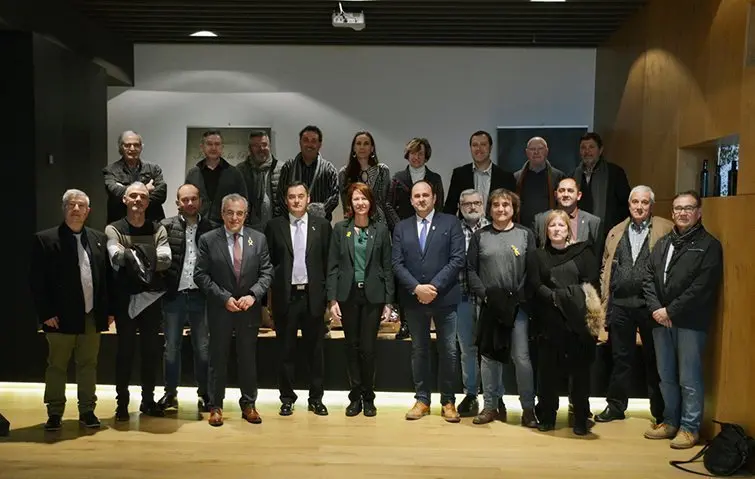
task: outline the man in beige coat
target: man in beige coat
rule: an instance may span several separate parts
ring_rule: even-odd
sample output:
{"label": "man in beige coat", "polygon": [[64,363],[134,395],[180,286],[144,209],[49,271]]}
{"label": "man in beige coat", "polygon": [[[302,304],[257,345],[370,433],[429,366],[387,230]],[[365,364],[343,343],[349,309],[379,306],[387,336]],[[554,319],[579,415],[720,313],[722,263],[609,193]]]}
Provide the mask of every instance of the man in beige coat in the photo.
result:
{"label": "man in beige coat", "polygon": [[651,412],[659,425],[663,419],[664,404],[660,391],[652,334],[653,321],[646,305],[642,290],[642,284],[651,252],[658,240],[670,232],[674,224],[666,219],[652,215],[654,193],[651,188],[641,185],[631,190],[629,197],[630,217],[613,227],[607,235],[603,257],[601,277],[601,289],[602,299],[607,312],[607,325],[613,360],[613,367],[606,398],[608,406],[594,418],[599,422],[607,422],[624,419],[632,380],[632,366],[636,349],[636,335],[639,328],[649,395]]}

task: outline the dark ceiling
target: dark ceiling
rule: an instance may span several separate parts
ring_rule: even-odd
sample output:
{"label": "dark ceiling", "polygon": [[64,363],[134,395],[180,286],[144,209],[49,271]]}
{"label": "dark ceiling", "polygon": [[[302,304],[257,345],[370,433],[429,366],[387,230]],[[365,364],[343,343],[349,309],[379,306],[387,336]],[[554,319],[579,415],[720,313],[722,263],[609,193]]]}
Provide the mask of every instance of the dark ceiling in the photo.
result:
{"label": "dark ceiling", "polygon": [[[604,41],[644,4],[646,0],[568,0],[564,2],[535,2],[527,0],[486,0],[470,1],[402,0],[342,1],[343,9],[348,12],[364,12],[366,27],[363,31],[332,27],[330,15],[339,8],[337,1],[304,0],[70,0],[89,19],[135,43],[210,43],[302,45],[402,45],[435,46],[562,47],[596,47]],[[198,30],[209,30],[218,34],[218,38],[193,38],[188,35]]]}

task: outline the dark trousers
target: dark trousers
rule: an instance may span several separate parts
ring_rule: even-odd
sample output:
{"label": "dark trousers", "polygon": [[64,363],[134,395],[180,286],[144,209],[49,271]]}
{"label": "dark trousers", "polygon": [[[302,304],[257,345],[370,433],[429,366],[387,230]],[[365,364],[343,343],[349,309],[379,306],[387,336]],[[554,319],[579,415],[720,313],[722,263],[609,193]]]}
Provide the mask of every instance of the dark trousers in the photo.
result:
{"label": "dark trousers", "polygon": [[591,361],[584,357],[570,353],[563,347],[571,341],[579,341],[575,336],[558,345],[543,337],[538,343],[538,360],[539,364],[538,385],[538,417],[540,422],[554,425],[559,405],[559,389],[567,378],[569,382],[569,396],[574,409],[575,425],[586,424],[589,412],[590,375]]}
{"label": "dark trousers", "polygon": [[142,391],[142,402],[149,403],[154,401],[154,393],[157,369],[161,363],[161,339],[159,335],[162,317],[162,299],[157,299],[134,318],[130,318],[127,309],[116,316],[116,326],[118,341],[118,349],[116,357],[116,382],[117,402],[119,406],[128,406],[130,398],[128,388],[131,376],[136,345],[137,331],[139,332],[141,357],[140,372]]}
{"label": "dark trousers", "polygon": [[281,403],[294,403],[297,399],[294,389],[295,368],[297,345],[297,330],[301,327],[302,335],[302,345],[310,372],[309,391],[309,401],[321,401],[323,394],[324,361],[323,356],[323,341],[325,332],[324,307],[321,314],[313,315],[309,311],[308,290],[301,291],[292,287],[290,300],[286,310],[281,313],[274,313],[275,328],[280,358],[278,380]]}
{"label": "dark trousers", "polygon": [[256,348],[259,328],[261,320],[261,303],[256,303],[249,311],[233,313],[223,310],[208,309],[209,343],[209,378],[208,385],[211,406],[222,409],[227,381],[227,367],[231,343],[235,330],[237,362],[237,374],[241,395],[239,403],[242,410],[248,406],[255,407],[258,392],[257,381]]}
{"label": "dark trousers", "polygon": [[383,304],[370,304],[365,297],[364,289],[359,289],[354,285],[347,301],[339,304],[341,311],[343,328],[346,342],[347,360],[347,369],[350,387],[349,399],[354,402],[360,399],[371,401],[375,398],[374,388],[375,370],[375,348],[380,322]]}
{"label": "dark trousers", "polygon": [[642,345],[642,353],[651,411],[653,418],[663,421],[664,402],[660,390],[660,380],[657,367],[652,329],[654,322],[650,314],[645,307],[639,308],[627,308],[612,306],[610,314],[609,337],[612,352],[613,366],[606,399],[609,406],[616,411],[624,412],[627,408],[629,392],[632,379],[632,367],[636,350],[636,332],[639,328]]}

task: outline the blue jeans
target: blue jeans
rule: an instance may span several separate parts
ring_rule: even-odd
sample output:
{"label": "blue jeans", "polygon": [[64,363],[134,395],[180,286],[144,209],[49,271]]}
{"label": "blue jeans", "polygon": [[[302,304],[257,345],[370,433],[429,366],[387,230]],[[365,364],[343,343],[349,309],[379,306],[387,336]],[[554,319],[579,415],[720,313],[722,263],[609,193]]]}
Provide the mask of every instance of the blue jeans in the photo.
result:
{"label": "blue jeans", "polygon": [[[514,364],[521,408],[535,408],[535,391],[533,370],[529,354],[528,315],[524,310],[520,309],[515,320],[511,335],[511,357]],[[502,377],[503,373],[503,363],[483,356],[482,361],[481,372],[483,387],[484,409],[497,409],[499,400],[505,393]]]}
{"label": "blue jeans", "polygon": [[703,386],[703,373],[702,356],[707,336],[707,332],[675,327],[670,328],[656,327],[653,331],[658,371],[660,378],[660,387],[665,405],[664,414],[664,423],[674,427],[680,428],[692,433],[698,433],[703,416],[704,395]]}
{"label": "blue jeans", "polygon": [[468,301],[462,301],[457,308],[457,337],[461,353],[461,365],[464,394],[469,395],[477,396],[479,389],[480,367],[478,361],[478,348],[476,345],[475,329],[476,323],[476,305]]}
{"label": "blue jeans", "polygon": [[198,396],[207,397],[208,391],[208,373],[209,337],[204,295],[198,291],[190,292],[178,292],[175,298],[163,300],[165,346],[164,363],[165,391],[170,394],[175,394],[181,375],[181,350],[184,326],[188,321],[191,331],[191,340],[193,348],[194,375],[198,388]]}
{"label": "blue jeans", "polygon": [[431,386],[432,364],[430,356],[430,323],[432,318],[435,324],[437,338],[436,343],[438,351],[438,382],[441,395],[441,405],[449,403],[455,404],[455,381],[458,375],[458,363],[456,342],[457,314],[455,310],[445,310],[433,313],[407,309],[406,313],[408,326],[410,331],[412,348],[411,355],[412,372],[415,388],[415,399],[429,406],[431,397]]}

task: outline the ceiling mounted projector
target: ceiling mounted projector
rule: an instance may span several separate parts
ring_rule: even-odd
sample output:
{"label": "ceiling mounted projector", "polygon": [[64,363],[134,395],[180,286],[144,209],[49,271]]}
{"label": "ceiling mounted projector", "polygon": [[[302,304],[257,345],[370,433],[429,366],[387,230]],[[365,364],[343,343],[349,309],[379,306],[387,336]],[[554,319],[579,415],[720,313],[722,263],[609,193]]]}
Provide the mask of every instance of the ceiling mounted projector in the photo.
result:
{"label": "ceiling mounted projector", "polygon": [[339,7],[340,11],[334,11],[332,15],[332,25],[337,28],[350,28],[356,31],[361,31],[366,27],[364,12],[353,13],[345,12],[340,2],[339,3]]}

